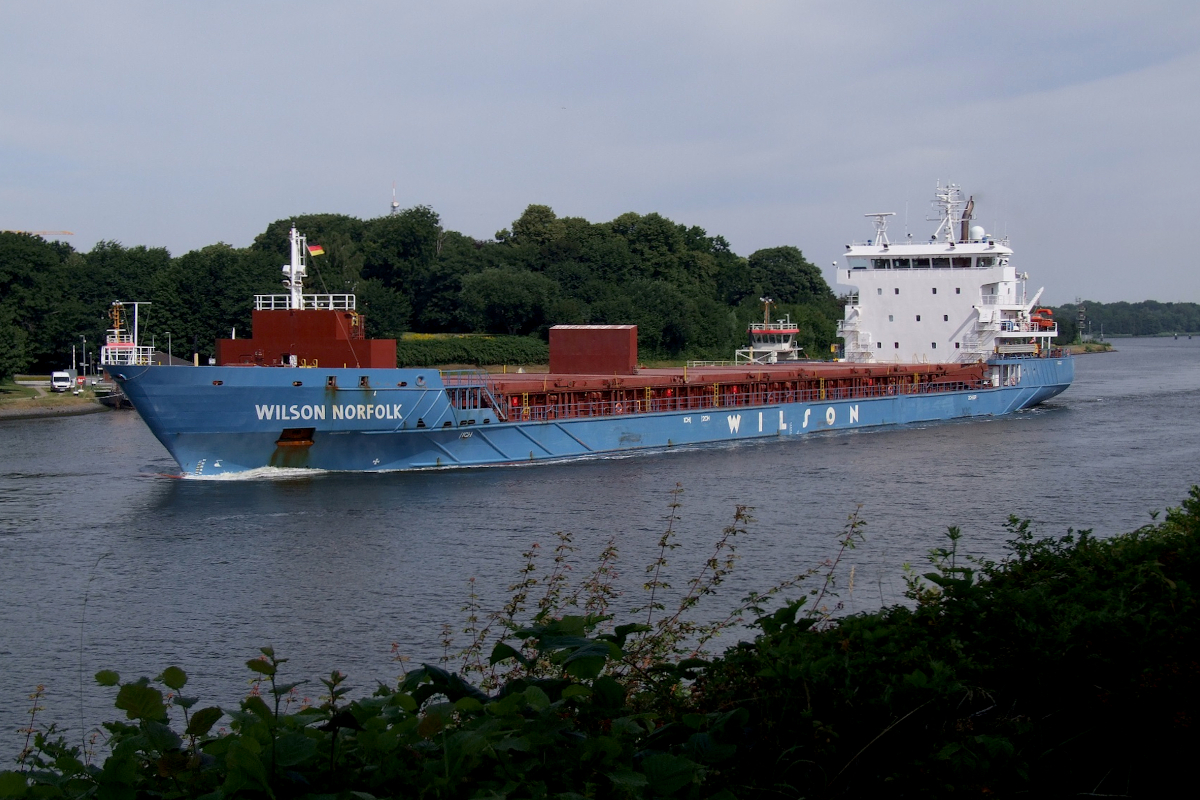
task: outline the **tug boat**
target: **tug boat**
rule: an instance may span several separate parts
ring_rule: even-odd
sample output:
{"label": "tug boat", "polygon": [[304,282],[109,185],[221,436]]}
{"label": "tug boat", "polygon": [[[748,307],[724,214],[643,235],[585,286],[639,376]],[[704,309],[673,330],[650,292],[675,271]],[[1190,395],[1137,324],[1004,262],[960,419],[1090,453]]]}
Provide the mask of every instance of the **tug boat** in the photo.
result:
{"label": "tug boat", "polygon": [[845,341],[841,360],[806,360],[795,342],[799,329],[790,319],[771,321],[767,298],[763,322],[750,325],[751,344],[728,362],[692,362],[681,368],[649,369],[638,366],[635,325],[558,325],[549,330],[550,362],[547,374],[489,374],[483,371],[396,368],[395,340],[369,340],[353,295],[304,294],[309,246],[295,227],[290,232],[291,260],[282,268],[288,294],[255,296],[251,338],[218,341],[214,365],[166,366],[148,363],[137,346],[124,345],[125,360],[105,367],[187,477],[208,477],[268,468],[356,471],[388,471],[508,465],[720,442],[805,436],[821,432],[1005,414],[1041,403],[1068,388],[1075,372],[1072,357],[1052,345],[1058,326],[1036,308],[1041,292],[1026,298],[1026,275],[1015,272],[1007,240],[995,240],[970,222],[974,204],[955,186],[938,186],[936,203],[941,223],[929,241],[891,243],[886,236],[889,213],[872,213],[876,233],[864,243],[848,245],[838,280],[851,288],[839,332]]}

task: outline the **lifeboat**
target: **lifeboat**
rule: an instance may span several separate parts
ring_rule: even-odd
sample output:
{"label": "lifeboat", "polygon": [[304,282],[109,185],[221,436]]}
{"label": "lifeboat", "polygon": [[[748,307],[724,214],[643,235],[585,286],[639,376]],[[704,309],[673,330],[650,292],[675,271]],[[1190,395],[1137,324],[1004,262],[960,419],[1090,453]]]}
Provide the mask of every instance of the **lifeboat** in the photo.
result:
{"label": "lifeboat", "polygon": [[1037,326],[1039,330],[1047,330],[1055,327],[1055,323],[1052,309],[1046,308],[1041,308],[1035,310],[1031,316],[1031,322]]}

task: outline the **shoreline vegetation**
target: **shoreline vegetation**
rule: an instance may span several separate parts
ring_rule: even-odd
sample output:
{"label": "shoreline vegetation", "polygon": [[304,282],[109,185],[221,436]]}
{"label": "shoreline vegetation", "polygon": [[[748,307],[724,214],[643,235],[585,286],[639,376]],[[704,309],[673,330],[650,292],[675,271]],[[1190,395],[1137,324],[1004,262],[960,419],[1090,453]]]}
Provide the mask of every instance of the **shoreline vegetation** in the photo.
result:
{"label": "shoreline vegetation", "polygon": [[[1101,540],[1082,530],[1038,539],[1027,521],[1009,518],[1007,556],[999,561],[970,557],[960,532],[951,527],[923,570],[905,567],[906,603],[867,613],[841,615],[839,564],[867,527],[857,513],[850,515],[832,559],[782,584],[751,595],[718,623],[696,623],[692,612],[735,567],[737,542],[753,528],[752,509],[739,505],[702,567],[669,604],[666,566],[674,547],[681,489],[676,489],[640,603],[617,621],[614,576],[620,562],[614,537],[584,576],[569,534],[560,533],[551,552],[528,551],[507,605],[488,615],[471,593],[463,625],[445,625],[447,657],[366,694],[336,670],[317,684],[293,681],[283,657],[268,647],[245,663],[254,680],[250,696],[221,708],[187,694],[187,674],[177,665],[132,681],[108,670],[94,676],[119,711],[95,736],[39,725],[44,688],[34,692],[25,748],[11,769],[0,773],[0,797],[325,798],[721,798],[1071,795],[1162,796],[1188,781],[1200,702],[1200,660],[1196,656],[1200,567],[1200,488],[1194,486],[1181,505],[1136,531]],[[746,619],[755,635],[715,655],[700,650],[718,631]]]}
{"label": "shoreline vegetation", "polygon": [[85,389],[78,396],[71,392],[52,393],[23,382],[0,382],[0,421],[82,415],[109,411],[107,407],[99,403],[90,387]]}
{"label": "shoreline vegetation", "polygon": [[1115,349],[1111,343],[1106,341],[1090,341],[1081,343],[1065,345],[1064,348],[1067,352],[1073,355],[1078,355],[1100,353],[1115,352]]}

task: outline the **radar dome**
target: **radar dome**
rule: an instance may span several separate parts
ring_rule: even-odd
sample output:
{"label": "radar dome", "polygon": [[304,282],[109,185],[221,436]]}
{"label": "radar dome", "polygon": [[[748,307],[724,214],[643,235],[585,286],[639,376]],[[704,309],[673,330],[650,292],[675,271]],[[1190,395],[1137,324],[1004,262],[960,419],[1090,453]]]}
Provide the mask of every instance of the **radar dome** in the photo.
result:
{"label": "radar dome", "polygon": [[977,225],[971,227],[969,231],[970,239],[976,241],[981,240],[986,236],[985,229],[981,226]]}

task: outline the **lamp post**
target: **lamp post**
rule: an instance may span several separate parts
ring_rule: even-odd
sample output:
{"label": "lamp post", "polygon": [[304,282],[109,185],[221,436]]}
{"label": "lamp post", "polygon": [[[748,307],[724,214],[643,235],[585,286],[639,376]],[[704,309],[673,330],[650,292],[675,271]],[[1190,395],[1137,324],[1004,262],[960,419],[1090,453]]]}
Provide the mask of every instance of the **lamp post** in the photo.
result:
{"label": "lamp post", "polygon": [[[86,376],[87,368],[86,339],[86,335],[81,335],[81,360],[84,366],[84,373]],[[78,371],[78,364],[77,366],[77,373]]]}
{"label": "lamp post", "polygon": [[173,361],[172,357],[171,340],[171,332],[166,330],[166,334],[168,338],[168,365],[172,365]]}

